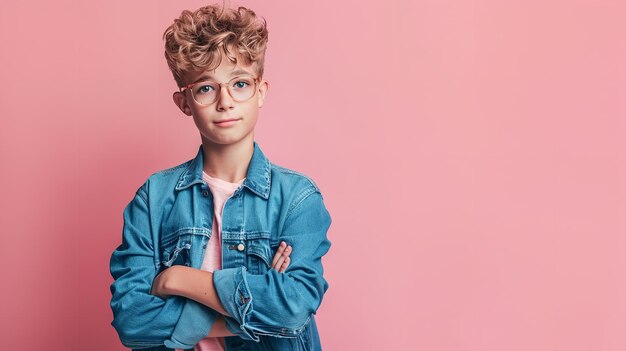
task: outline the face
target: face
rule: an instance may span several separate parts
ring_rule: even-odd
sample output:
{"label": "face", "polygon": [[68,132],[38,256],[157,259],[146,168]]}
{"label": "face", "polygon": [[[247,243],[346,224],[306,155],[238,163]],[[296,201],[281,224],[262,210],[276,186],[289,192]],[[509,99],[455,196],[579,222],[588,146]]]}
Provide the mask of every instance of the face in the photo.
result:
{"label": "face", "polygon": [[[245,101],[235,101],[228,91],[226,84],[221,87],[217,86],[214,92],[218,94],[216,101],[209,105],[201,105],[194,100],[190,88],[182,92],[175,92],[173,97],[176,104],[186,115],[192,116],[197,127],[200,132],[203,144],[216,145],[230,145],[242,142],[251,142],[254,138],[254,128],[258,118],[259,110],[263,105],[269,86],[268,81],[262,80],[257,83],[256,90],[251,98]],[[228,83],[231,79],[242,76],[256,77],[256,64],[243,66],[241,59],[237,65],[229,61],[222,52],[222,59],[220,64],[216,69],[196,72],[187,72],[183,78],[186,84],[208,79],[218,83]],[[235,122],[217,123],[228,119],[234,119]],[[235,73],[242,70],[248,73]],[[210,88],[202,88],[206,91],[210,91]],[[242,85],[235,80],[234,84]],[[195,86],[191,89],[201,88]]]}

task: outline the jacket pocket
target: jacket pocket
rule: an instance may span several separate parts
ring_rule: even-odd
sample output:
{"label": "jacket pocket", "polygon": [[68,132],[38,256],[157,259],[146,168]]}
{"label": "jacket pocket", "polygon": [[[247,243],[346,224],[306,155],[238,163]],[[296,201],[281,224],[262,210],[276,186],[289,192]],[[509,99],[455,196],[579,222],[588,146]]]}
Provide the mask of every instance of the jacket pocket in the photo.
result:
{"label": "jacket pocket", "polygon": [[260,235],[249,236],[246,240],[247,252],[247,270],[252,274],[263,274],[267,272],[271,266],[272,258],[272,254],[270,244],[269,233],[260,233]]}
{"label": "jacket pocket", "polygon": [[190,253],[192,245],[193,235],[189,233],[184,233],[169,238],[161,244],[161,264],[165,267],[170,267],[174,265],[182,265],[191,266],[191,257]]}

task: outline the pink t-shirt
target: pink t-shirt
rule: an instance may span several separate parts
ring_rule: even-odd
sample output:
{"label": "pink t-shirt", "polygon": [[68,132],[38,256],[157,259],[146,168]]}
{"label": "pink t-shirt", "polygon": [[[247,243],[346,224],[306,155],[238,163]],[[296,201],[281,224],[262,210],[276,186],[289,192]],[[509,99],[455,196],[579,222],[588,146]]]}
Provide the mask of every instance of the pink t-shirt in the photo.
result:
{"label": "pink t-shirt", "polygon": [[[214,207],[214,218],[212,228],[212,235],[207,245],[201,268],[203,270],[212,272],[216,269],[221,269],[222,258],[221,237],[221,227],[223,207],[226,201],[243,182],[245,178],[235,183],[228,182],[220,179],[212,177],[203,172],[203,178],[207,183],[213,195]],[[224,337],[206,337],[195,344],[194,351],[225,351],[225,346]],[[175,351],[182,351],[180,348]]]}

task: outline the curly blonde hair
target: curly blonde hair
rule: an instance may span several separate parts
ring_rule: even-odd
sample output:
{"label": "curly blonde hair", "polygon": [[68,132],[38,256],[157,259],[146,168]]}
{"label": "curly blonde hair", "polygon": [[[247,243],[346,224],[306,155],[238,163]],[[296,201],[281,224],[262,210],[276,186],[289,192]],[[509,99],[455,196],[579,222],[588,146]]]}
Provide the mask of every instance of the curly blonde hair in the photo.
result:
{"label": "curly blonde hair", "polygon": [[216,69],[219,65],[222,51],[230,61],[236,64],[240,57],[245,65],[256,63],[256,69],[259,79],[263,76],[265,53],[268,40],[267,24],[264,18],[257,17],[254,11],[240,6],[235,10],[214,4],[202,7],[194,11],[184,10],[165,31],[163,37],[165,41],[165,58],[177,84],[182,88],[185,84],[183,76],[185,72]]}

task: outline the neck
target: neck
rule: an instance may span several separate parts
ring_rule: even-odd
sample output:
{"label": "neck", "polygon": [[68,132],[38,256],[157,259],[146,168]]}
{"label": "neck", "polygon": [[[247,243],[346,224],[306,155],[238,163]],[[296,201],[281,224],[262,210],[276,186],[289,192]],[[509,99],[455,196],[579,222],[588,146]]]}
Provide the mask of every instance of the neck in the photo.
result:
{"label": "neck", "polygon": [[235,183],[246,177],[248,167],[252,157],[254,149],[252,136],[233,144],[216,144],[207,140],[202,137],[203,151],[203,169],[209,176],[223,180],[228,182]]}

